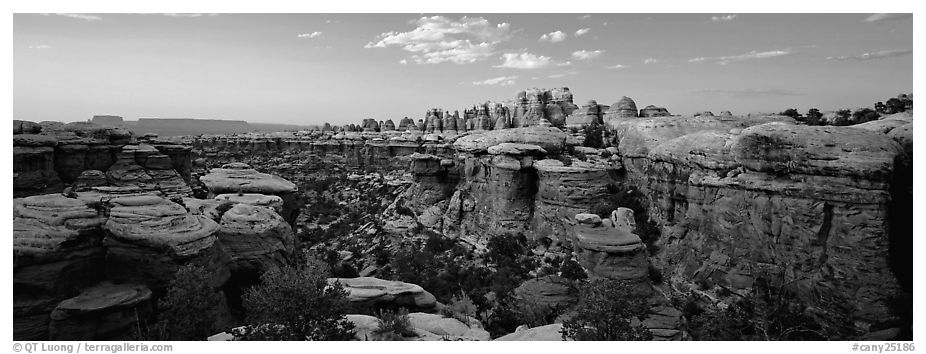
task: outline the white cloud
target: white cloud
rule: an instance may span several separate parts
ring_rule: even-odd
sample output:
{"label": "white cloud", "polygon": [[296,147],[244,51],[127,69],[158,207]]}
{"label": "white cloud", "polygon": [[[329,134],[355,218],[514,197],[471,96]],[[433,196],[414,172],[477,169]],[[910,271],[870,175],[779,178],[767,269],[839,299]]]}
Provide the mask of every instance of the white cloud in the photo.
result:
{"label": "white cloud", "polygon": [[734,14],[729,14],[731,15],[717,16],[713,16],[712,15],[711,20],[715,22],[727,21],[731,21],[735,19],[738,15]]}
{"label": "white cloud", "polygon": [[579,37],[588,33],[591,29],[589,28],[583,28],[576,31],[575,32],[575,36],[578,37]]}
{"label": "white cloud", "polygon": [[331,24],[333,23],[336,24],[341,22],[338,20],[326,20],[325,23],[327,24]]}
{"label": "white cloud", "polygon": [[496,54],[495,49],[496,45],[511,38],[511,26],[507,23],[493,25],[487,20],[481,17],[472,18],[464,16],[458,22],[443,16],[420,17],[412,23],[418,26],[409,32],[388,32],[380,34],[375,42],[366,43],[365,48],[385,48],[391,46],[401,47],[405,51],[413,53],[410,59],[418,64],[434,64],[448,62],[460,64],[471,63],[486,59]]}
{"label": "white cloud", "polygon": [[49,49],[52,47],[49,45],[44,44],[41,44],[37,45],[30,45],[26,48],[31,49],[36,49],[38,50]]}
{"label": "white cloud", "polygon": [[591,16],[590,14],[589,14],[584,15],[577,18],[580,20],[586,20],[592,17]]}
{"label": "white cloud", "polygon": [[560,78],[565,77],[565,74],[552,74],[548,76],[548,77],[552,79],[556,79]]}
{"label": "white cloud", "polygon": [[863,61],[879,59],[909,55],[913,53],[913,49],[903,49],[899,50],[884,50],[880,51],[863,53],[858,55],[850,56],[827,57],[826,60],[845,61],[851,60],[858,61]]}
{"label": "white cloud", "polygon": [[523,52],[525,53],[506,53],[502,55],[503,63],[493,67],[500,68],[527,69],[537,69],[547,67],[553,63],[553,60],[549,57]]}
{"label": "white cloud", "polygon": [[630,67],[629,65],[617,64],[615,65],[614,65],[606,67],[608,69],[625,69]]}
{"label": "white cloud", "polygon": [[481,81],[472,82],[472,84],[476,86],[480,86],[484,85],[491,86],[497,85],[498,86],[507,86],[514,85],[518,76],[499,76],[501,77],[492,78]]}
{"label": "white cloud", "polygon": [[648,58],[644,60],[643,63],[648,65],[649,64],[654,64],[661,63],[662,61],[662,60],[654,58]]}
{"label": "white cloud", "polygon": [[539,40],[541,42],[547,42],[556,43],[561,42],[565,40],[567,36],[565,32],[557,30],[557,31],[542,35]]}
{"label": "white cloud", "polygon": [[89,21],[98,21],[103,19],[100,16],[87,14],[69,13],[56,13],[52,14],[45,13],[41,14],[47,16],[56,15],[66,17],[84,20]]}
{"label": "white cloud", "polygon": [[403,65],[409,64],[408,63],[407,59],[403,59],[398,62]]}
{"label": "white cloud", "polygon": [[563,67],[572,65],[572,62],[570,61],[566,61],[564,62],[556,63],[555,65],[559,67]]}
{"label": "white cloud", "polygon": [[772,58],[794,54],[794,52],[790,48],[782,50],[776,50],[759,52],[754,50],[750,52],[738,55],[711,57],[698,57],[689,59],[688,62],[692,63],[701,62],[714,62],[721,65],[725,65],[732,62],[765,59]]}
{"label": "white cloud", "polygon": [[878,13],[870,16],[865,19],[864,22],[879,22],[893,20],[903,19],[912,17],[912,13]]}
{"label": "white cloud", "polygon": [[300,38],[316,38],[322,35],[322,32],[318,31],[314,31],[316,32],[298,34],[297,37]]}
{"label": "white cloud", "polygon": [[572,57],[578,60],[592,60],[602,55],[606,50],[596,50],[592,51],[584,50],[580,50],[572,53]]}

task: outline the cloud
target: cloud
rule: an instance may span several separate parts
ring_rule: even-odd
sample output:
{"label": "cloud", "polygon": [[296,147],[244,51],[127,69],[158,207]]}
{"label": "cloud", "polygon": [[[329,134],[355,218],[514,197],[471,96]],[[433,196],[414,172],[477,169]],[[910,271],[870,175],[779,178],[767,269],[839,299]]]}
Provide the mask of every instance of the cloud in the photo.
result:
{"label": "cloud", "polygon": [[478,81],[472,82],[473,85],[478,86],[496,86],[494,85],[501,86],[507,86],[514,85],[518,76],[501,76],[497,77],[488,79],[482,81]]}
{"label": "cloud", "polygon": [[912,17],[912,13],[876,13],[866,18],[863,22],[881,22],[886,21],[903,19]]}
{"label": "cloud", "polygon": [[559,30],[557,31],[542,35],[539,40],[541,42],[547,42],[556,43],[564,41],[568,35],[564,32]]}
{"label": "cloud", "polygon": [[692,91],[692,94],[708,96],[723,96],[731,98],[749,98],[768,97],[772,96],[776,97],[787,96],[799,96],[804,94],[802,93],[784,89],[710,89],[706,90],[700,90]]}
{"label": "cloud", "polygon": [[552,74],[548,76],[548,77],[552,79],[556,79],[565,77],[565,74]]}
{"label": "cloud", "polygon": [[325,21],[326,24],[337,24],[341,22],[338,20],[330,20],[330,19]]}
{"label": "cloud", "polygon": [[578,19],[581,20],[586,20],[592,17],[591,16],[590,14],[585,14],[587,15],[579,16]]}
{"label": "cloud", "polygon": [[575,31],[575,36],[578,37],[579,37],[588,33],[591,29],[589,28],[583,28]]}
{"label": "cloud", "polygon": [[511,39],[511,25],[507,23],[502,23],[494,25],[482,17],[473,18],[464,16],[458,21],[442,16],[422,17],[412,22],[418,26],[414,29],[406,32],[388,32],[380,34],[374,42],[366,43],[365,48],[386,48],[392,46],[399,47],[408,52],[413,53],[409,59],[418,64],[436,64],[446,62],[465,64],[484,60],[496,54],[495,48],[497,44]]}
{"label": "cloud", "polygon": [[548,77],[553,79],[557,79],[565,77],[565,76],[576,75],[578,74],[578,72],[573,70],[567,70],[561,73],[557,73],[549,75]]}
{"label": "cloud", "polygon": [[570,61],[566,61],[564,62],[556,63],[555,65],[558,67],[563,67],[572,65],[572,62]]}
{"label": "cloud", "polygon": [[655,64],[663,62],[662,60],[654,58],[648,58],[644,60],[643,63],[648,65],[649,64]]}
{"label": "cloud", "polygon": [[322,32],[318,31],[314,31],[316,32],[298,34],[297,37],[300,38],[316,38],[322,35]]}
{"label": "cloud", "polygon": [[95,15],[86,14],[70,13],[56,13],[52,14],[46,13],[41,14],[47,16],[54,15],[72,18],[84,20],[89,21],[97,21],[102,20],[102,17]]}
{"label": "cloud", "polygon": [[572,57],[578,60],[592,60],[602,55],[606,50],[596,50],[592,51],[584,50],[580,50],[572,53]]}
{"label": "cloud", "polygon": [[52,47],[49,45],[44,44],[41,44],[37,45],[30,45],[26,48],[31,49],[41,50],[45,49],[49,49]]}
{"label": "cloud", "polygon": [[720,22],[731,21],[735,19],[738,15],[734,14],[729,14],[731,15],[717,16],[713,16],[712,15],[711,20],[715,22]]}
{"label": "cloud", "polygon": [[408,63],[407,59],[402,59],[398,62],[403,65],[409,64]]}
{"label": "cloud", "polygon": [[863,61],[896,57],[909,55],[913,53],[913,49],[902,49],[898,50],[884,50],[880,51],[863,53],[858,55],[850,56],[827,57],[826,60],[845,61],[853,60],[854,61]]}
{"label": "cloud", "polygon": [[789,55],[796,53],[789,48],[782,50],[776,50],[759,52],[754,50],[750,52],[738,55],[711,57],[698,57],[689,59],[688,62],[692,63],[703,62],[713,62],[721,65],[725,65],[732,62],[765,59]]}
{"label": "cloud", "polygon": [[615,65],[614,65],[606,67],[606,69],[625,69],[630,67],[629,65],[617,64]]}
{"label": "cloud", "polygon": [[523,52],[525,53],[506,53],[502,55],[503,63],[493,67],[500,68],[527,69],[537,69],[547,67],[554,63],[550,57]]}

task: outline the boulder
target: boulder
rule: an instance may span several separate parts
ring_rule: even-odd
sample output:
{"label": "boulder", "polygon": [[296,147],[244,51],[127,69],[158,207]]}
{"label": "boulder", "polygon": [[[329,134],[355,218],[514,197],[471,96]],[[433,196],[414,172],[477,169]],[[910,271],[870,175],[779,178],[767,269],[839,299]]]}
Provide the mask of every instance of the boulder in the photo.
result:
{"label": "boulder", "polygon": [[227,193],[229,194],[219,194],[214,199],[218,201],[245,204],[264,207],[268,208],[278,213],[282,212],[283,206],[283,201],[281,197],[274,195],[268,195],[256,193],[249,193],[233,194]]}
{"label": "boulder", "polygon": [[513,297],[520,303],[524,303],[552,309],[564,310],[573,306],[578,302],[578,290],[572,280],[558,276],[552,275],[529,280],[523,283],[513,290]]}
{"label": "boulder", "polygon": [[242,192],[247,193],[276,194],[281,194],[294,192],[298,189],[295,184],[277,176],[259,172],[250,167],[249,165],[241,163],[225,164],[222,168],[211,169],[209,174],[199,178],[213,194],[234,193]]}
{"label": "boulder", "polygon": [[555,154],[565,150],[568,137],[566,133],[557,128],[551,127],[544,127],[532,126],[530,127],[488,131],[466,135],[456,140],[453,144],[454,148],[458,151],[476,153],[487,151],[489,147],[495,146],[504,143],[515,143],[535,145],[543,149],[549,153]]}
{"label": "boulder", "polygon": [[370,277],[360,277],[356,278],[328,278],[329,284],[340,283],[348,293],[348,298],[350,302],[365,304],[392,304],[407,307],[412,306],[419,309],[433,309],[436,304],[436,298],[431,294],[417,285],[398,281],[391,281]]}

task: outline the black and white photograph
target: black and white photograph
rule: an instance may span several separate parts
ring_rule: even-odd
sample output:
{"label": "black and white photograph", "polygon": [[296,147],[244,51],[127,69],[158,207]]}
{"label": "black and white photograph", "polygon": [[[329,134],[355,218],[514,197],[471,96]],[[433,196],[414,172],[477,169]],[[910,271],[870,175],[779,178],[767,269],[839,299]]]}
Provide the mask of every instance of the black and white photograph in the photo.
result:
{"label": "black and white photograph", "polygon": [[[155,12],[116,5],[109,11],[43,12],[74,7],[69,4],[11,11],[12,202],[11,343],[15,352],[47,353],[217,350],[230,342],[373,341],[619,341],[597,347],[607,352],[674,349],[713,342],[712,351],[724,352],[724,344],[760,342],[792,343],[777,350],[804,351],[794,342],[817,342],[825,352],[914,352],[914,176],[913,163],[914,3],[885,3],[885,12],[802,11],[751,12],[650,5],[649,11],[622,12],[614,3],[599,10],[584,2],[577,8],[538,5],[469,11],[347,6],[330,10],[248,10]],[[435,343],[427,348],[403,343],[401,352],[476,347]],[[264,351],[313,352],[311,345],[292,343]],[[343,343],[336,350],[376,350],[361,343]],[[511,351],[523,347],[498,344],[476,350]]]}

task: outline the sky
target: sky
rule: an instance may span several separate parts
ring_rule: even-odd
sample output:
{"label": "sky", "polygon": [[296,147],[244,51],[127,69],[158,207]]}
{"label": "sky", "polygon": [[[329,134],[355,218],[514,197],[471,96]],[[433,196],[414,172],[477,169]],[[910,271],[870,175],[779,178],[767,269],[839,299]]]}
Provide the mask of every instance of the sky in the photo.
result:
{"label": "sky", "polygon": [[488,100],[504,101],[529,88],[569,87],[580,107],[590,100],[609,105],[628,95],[641,107],[651,105],[665,107],[674,114],[729,110],[736,114],[782,111],[787,108],[830,110],[869,106],[913,89],[913,17],[909,14],[753,14],[746,13],[646,14],[457,14],[43,14],[21,13],[13,15],[13,118],[25,120],[84,121],[96,114],[120,115],[129,120],[154,117],[227,119],[304,125],[357,123],[366,118],[399,120],[403,117],[422,119],[429,108],[460,110]]}

